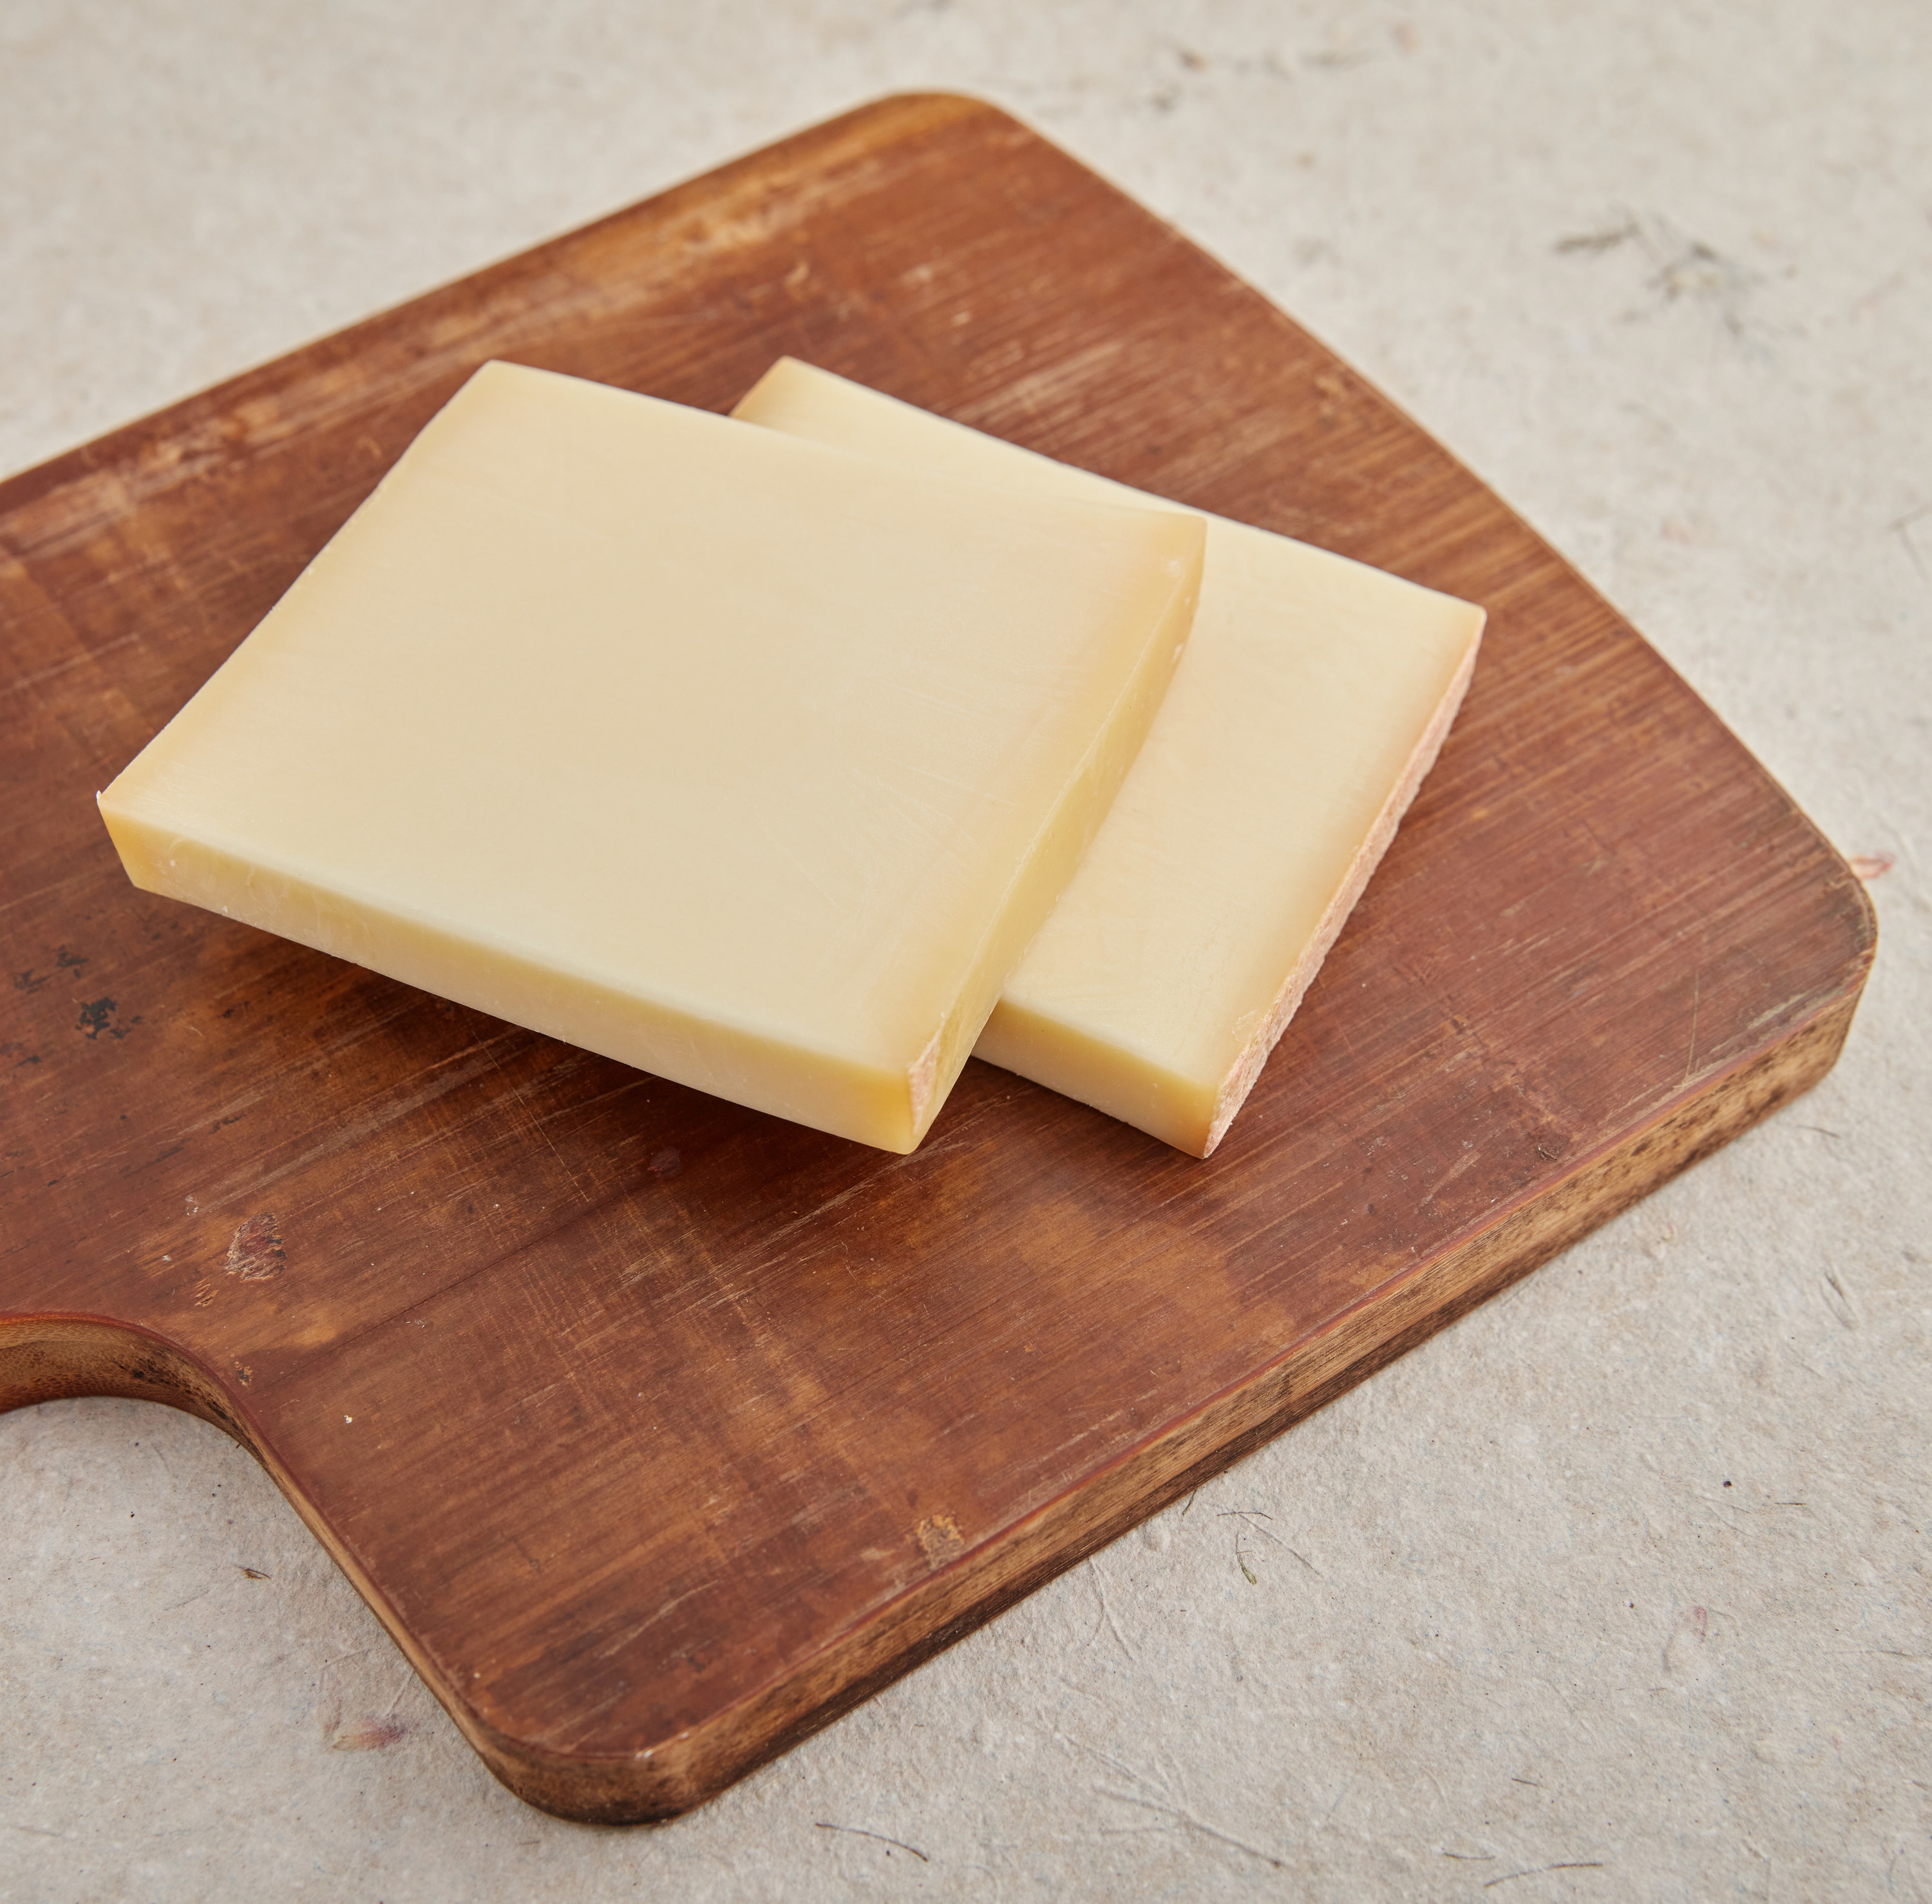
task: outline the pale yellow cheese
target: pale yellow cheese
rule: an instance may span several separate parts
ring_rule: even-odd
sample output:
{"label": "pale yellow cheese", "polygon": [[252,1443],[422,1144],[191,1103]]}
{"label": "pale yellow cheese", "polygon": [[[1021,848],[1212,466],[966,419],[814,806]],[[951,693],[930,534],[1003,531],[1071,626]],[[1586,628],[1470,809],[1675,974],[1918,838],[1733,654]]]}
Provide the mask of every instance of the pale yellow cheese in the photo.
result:
{"label": "pale yellow cheese", "polygon": [[[1479,608],[1288,538],[1210,516],[1203,587],[1189,651],[1136,765],[1070,887],[1012,976],[977,1045],[977,1055],[1108,1112],[1195,1155],[1210,1154],[1246,1097],[1434,759],[1468,682],[1485,617]],[[1174,506],[788,359],[777,364],[736,407],[740,418],[905,466],[1004,485],[1010,493]]]}
{"label": "pale yellow cheese", "polygon": [[920,480],[870,460],[622,391],[496,363],[476,373],[232,657],[100,799],[131,879],[668,1078],[890,1150],[911,1150],[943,1103],[1011,968],[1064,885],[1137,751],[1184,643],[1199,580],[1200,520]]}

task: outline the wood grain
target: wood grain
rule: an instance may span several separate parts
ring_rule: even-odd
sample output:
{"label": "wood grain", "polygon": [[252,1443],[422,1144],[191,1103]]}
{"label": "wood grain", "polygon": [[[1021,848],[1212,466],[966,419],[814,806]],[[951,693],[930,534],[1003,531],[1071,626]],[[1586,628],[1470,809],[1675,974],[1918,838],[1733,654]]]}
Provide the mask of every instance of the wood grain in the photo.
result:
{"label": "wood grain", "polygon": [[[87,1392],[147,1396],[214,1420],[259,1456],[499,1776],[532,1802],[582,1819],[664,1817],[702,1799],[1532,1267],[1823,1075],[1846,1035],[1875,934],[1858,882],[1782,791],[1616,612],[1451,457],[1288,319],[1156,220],[992,108],[919,96],[886,100],[341,334],[0,486],[0,625],[4,628],[4,1154],[0,1172],[0,1407]],[[976,1063],[921,1150],[902,1159],[757,1117],[127,886],[91,798],[227,654],[476,364],[500,355],[722,410],[784,352],[1140,487],[1312,540],[1488,605],[1490,629],[1464,714],[1384,863],[1226,1141],[1205,1163]]]}

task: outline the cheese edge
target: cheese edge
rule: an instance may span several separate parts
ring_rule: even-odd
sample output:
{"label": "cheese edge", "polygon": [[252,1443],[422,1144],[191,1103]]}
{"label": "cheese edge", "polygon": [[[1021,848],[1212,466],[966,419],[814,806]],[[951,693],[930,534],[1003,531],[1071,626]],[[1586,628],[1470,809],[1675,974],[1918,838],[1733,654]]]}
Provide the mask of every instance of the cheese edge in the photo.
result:
{"label": "cheese edge", "polygon": [[[1107,1041],[1068,1021],[1048,1018],[1006,997],[995,1003],[975,1050],[982,1059],[1096,1108],[1201,1159],[1211,1155],[1239,1111],[1381,860],[1440,750],[1468,690],[1486,621],[1486,610],[1454,596],[1374,571],[1464,620],[1462,652],[1403,765],[1315,924],[1293,955],[1270,1006],[1252,1015],[1252,1028],[1242,1035],[1218,1084],[1212,1088],[1121,1043]],[[812,415],[824,392],[832,388],[866,415],[903,413],[933,427],[980,439],[1014,460],[1032,487],[1056,473],[1112,490],[1119,501],[1177,511],[1186,506],[1083,471],[790,357],[778,358],[734,406],[733,416],[758,426],[813,436],[821,441]],[[1328,551],[1316,552],[1349,569],[1366,566]],[[902,460],[866,445],[856,452]],[[968,479],[997,484],[976,470]]]}
{"label": "cheese edge", "polygon": [[1459,712],[1474,670],[1486,621],[1486,610],[1472,606],[1473,625],[1462,660],[1353,860],[1298,957],[1287,973],[1274,1004],[1234,1059],[1214,1099],[1210,1114],[1197,1143],[1183,1146],[1204,1159],[1213,1154],[1244,1102],[1389,847],[1406,814],[1434,764]]}
{"label": "cheese edge", "polygon": [[1031,880],[1030,903],[1002,905],[974,956],[971,976],[930,1045],[908,1074],[913,1108],[913,1148],[922,1138],[978,1043],[1013,970],[1064,892],[1105,819],[1157,715],[1186,648],[1203,571],[1207,530],[1202,517],[1190,513],[1171,518],[1185,529],[1174,586],[1136,665],[1053,811],[1012,875],[1010,892]]}
{"label": "cheese edge", "polygon": [[[840,1136],[904,1154],[914,1150],[944,1105],[1012,972],[1071,879],[1138,754],[1185,648],[1201,584],[1207,530],[1201,517],[1170,509],[1137,511],[1157,524],[1168,587],[1111,703],[1030,844],[1015,863],[978,945],[964,949],[961,982],[931,1038],[904,1068],[806,1048],[794,1036],[766,1034],[561,965],[332,882],[326,886],[215,837],[206,827],[189,834],[158,814],[143,814],[136,768],[186,709],[175,715],[96,800],[128,877],[137,888],[199,906],[652,1073]],[[812,1108],[783,1085],[782,1052],[811,1068],[844,1108],[830,1114]],[[492,360],[459,390],[410,446],[432,437],[494,373],[556,376]],[[344,553],[360,509],[295,580],[291,595]],[[721,1045],[727,1062],[715,1066],[677,1056],[710,1040]],[[244,664],[246,640],[216,673]],[[577,1000],[574,1009],[559,1010],[563,994]],[[390,471],[364,504],[390,484]]]}
{"label": "cheese edge", "polygon": [[[129,881],[140,889],[184,902],[677,1084],[740,1102],[825,1132],[904,1155],[916,1145],[914,1076],[828,1053],[802,1054],[796,1042],[763,1034],[754,1027],[734,1025],[550,964],[248,858],[209,841],[176,832],[112,802],[112,787],[95,797]],[[787,1085],[802,1056],[809,1056],[816,1093],[832,1107],[792,1098]],[[738,1069],[736,1079],[679,1054],[680,1045],[713,1053]]]}

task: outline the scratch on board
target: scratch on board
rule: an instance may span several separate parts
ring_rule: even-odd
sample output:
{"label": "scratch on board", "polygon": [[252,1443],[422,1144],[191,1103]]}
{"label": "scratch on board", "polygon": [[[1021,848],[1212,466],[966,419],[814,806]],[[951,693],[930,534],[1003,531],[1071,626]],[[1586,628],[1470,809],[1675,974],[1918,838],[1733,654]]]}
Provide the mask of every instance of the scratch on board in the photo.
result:
{"label": "scratch on board", "polygon": [[287,1267],[285,1251],[274,1214],[265,1212],[249,1217],[235,1229],[227,1251],[225,1266],[228,1273],[244,1282],[268,1281],[282,1274]]}
{"label": "scratch on board", "polygon": [[916,1539],[929,1567],[935,1570],[964,1552],[967,1542],[956,1519],[948,1513],[939,1513],[920,1520],[914,1531]]}
{"label": "scratch on board", "polygon": [[576,1174],[565,1161],[544,1126],[544,1120],[538,1117],[526,1101],[526,1093],[512,1083],[494,1049],[494,1039],[482,1040],[479,1045],[505,1086],[510,1104],[520,1114],[526,1131],[540,1138],[574,1195],[582,1198],[585,1194]]}
{"label": "scratch on board", "polygon": [[326,1126],[326,1135],[270,1168],[250,1166],[199,1193],[202,1207],[210,1208],[252,1191],[257,1192],[286,1177],[366,1143],[374,1134],[398,1123],[478,1077],[489,1068],[489,1061],[466,1052],[430,1067],[422,1075],[434,1075],[433,1081],[417,1091],[382,1095],[371,1109],[339,1117]]}
{"label": "scratch on board", "polygon": [[1419,1201],[1420,1204],[1426,1204],[1436,1198],[1440,1192],[1473,1165],[1480,1162],[1483,1153],[1472,1147],[1466,1155],[1436,1180]]}

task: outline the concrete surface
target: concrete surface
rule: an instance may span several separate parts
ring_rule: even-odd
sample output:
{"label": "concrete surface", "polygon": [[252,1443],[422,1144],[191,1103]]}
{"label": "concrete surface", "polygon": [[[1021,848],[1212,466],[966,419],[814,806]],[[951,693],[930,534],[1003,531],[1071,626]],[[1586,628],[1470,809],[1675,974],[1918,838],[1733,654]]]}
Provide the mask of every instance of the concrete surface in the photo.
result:
{"label": "concrete surface", "polygon": [[1002,0],[428,5],[0,0],[0,467],[17,468],[317,334],[884,90],[934,85],[975,91],[1019,112],[1238,268],[1393,394],[1570,555],[1688,675],[1873,880],[1882,950],[1846,1057],[1821,1090],[1482,1312],[702,1812],[664,1830],[599,1831],[550,1821],[496,1786],[260,1473],[211,1429],[134,1404],[61,1403],[0,1418],[0,1900],[1093,1898],[1932,1899],[1932,1206],[1925,1162],[1932,1132],[1932,11],[1920,0],[1702,4]]}

